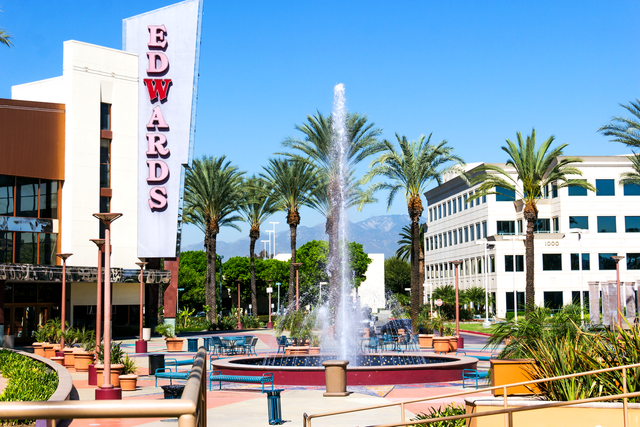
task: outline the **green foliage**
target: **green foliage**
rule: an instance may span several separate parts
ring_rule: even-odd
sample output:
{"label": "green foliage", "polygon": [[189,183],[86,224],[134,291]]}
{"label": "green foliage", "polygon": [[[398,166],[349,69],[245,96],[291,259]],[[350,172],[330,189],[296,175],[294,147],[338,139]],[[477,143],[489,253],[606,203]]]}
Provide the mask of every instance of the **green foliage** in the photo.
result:
{"label": "green foliage", "polygon": [[285,330],[291,331],[289,337],[296,340],[303,341],[311,337],[316,320],[315,312],[307,312],[301,309],[302,310],[292,310],[282,316],[277,316],[275,330],[278,337]]}
{"label": "green foliage", "polygon": [[195,311],[195,309],[184,308],[178,312],[178,317],[179,321],[182,325],[183,328],[187,328],[188,324],[190,323],[191,317]]}
{"label": "green foliage", "polygon": [[[429,420],[430,419],[460,415],[466,414],[464,406],[458,406],[454,403],[446,404],[438,408],[430,408],[428,414],[423,413],[417,414],[415,418],[411,419],[411,421]],[[466,419],[458,419],[456,420],[451,420],[428,423],[415,424],[414,427],[466,427]]]}
{"label": "green foliage", "polygon": [[[281,293],[286,296],[289,279],[289,262],[272,259],[263,259],[255,258],[256,286],[256,293],[264,295],[269,284],[268,280],[272,280],[271,285],[274,289],[274,294],[277,294],[277,282],[281,282]],[[231,290],[232,295],[237,295],[237,280],[241,280],[241,297],[243,301],[250,301],[251,296],[250,281],[250,261],[248,257],[239,257],[233,257],[226,261],[223,266],[225,279],[223,285]]]}
{"label": "green foliage", "polygon": [[130,358],[127,353],[124,358],[122,363],[124,366],[122,373],[124,375],[133,375],[137,374],[137,369],[136,362],[134,358]]}
{"label": "green foliage", "polygon": [[[396,242],[400,247],[396,250],[395,257],[399,258],[404,261],[410,260],[411,256],[411,229],[410,225],[405,225],[400,233],[399,232],[400,240]],[[427,228],[426,224],[419,224],[419,246],[421,251],[423,251],[424,241],[424,235]]]}
{"label": "green foliage", "polygon": [[[111,364],[124,364],[125,358],[125,353],[121,347],[121,343],[111,342],[111,347],[110,356]],[[102,364],[104,364],[104,345],[100,344],[98,347],[97,354],[98,361]]]}
{"label": "green foliage", "polygon": [[[207,262],[205,251],[185,251],[180,253],[178,283],[178,287],[185,289],[180,292],[180,301],[182,306],[196,308],[202,307],[205,302],[205,289]],[[218,266],[221,264],[217,260]]]}
{"label": "green foliage", "polygon": [[171,338],[175,337],[175,330],[173,325],[166,323],[162,323],[158,325],[157,325],[155,329],[155,333],[156,332],[167,338]]}
{"label": "green foliage", "polygon": [[[0,396],[0,401],[46,401],[52,396],[58,385],[58,377],[56,372],[43,363],[6,349],[0,349],[0,374],[9,381],[4,391]],[[5,422],[11,424],[33,424],[35,420],[6,420]]]}
{"label": "green foliage", "polygon": [[405,288],[409,288],[411,283],[411,268],[410,263],[395,256],[390,258],[385,259],[384,265],[385,271],[384,270],[385,292],[389,292],[401,294],[406,294]]}
{"label": "green foliage", "polygon": [[221,317],[218,323],[218,329],[223,331],[226,330],[235,330],[237,327],[237,317],[229,316],[225,316]]}
{"label": "green foliage", "polygon": [[460,291],[465,301],[473,303],[475,311],[478,313],[482,311],[484,313],[484,308],[486,301],[486,293],[484,288],[476,286]]}
{"label": "green foliage", "polygon": [[260,321],[257,317],[247,315],[243,315],[242,317],[241,315],[241,320],[243,327],[243,329],[256,329],[264,327],[264,323]]}
{"label": "green foliage", "polygon": [[187,327],[178,326],[177,331],[180,332],[194,332],[206,330],[214,330],[211,328],[216,326],[205,317],[204,317],[190,317],[187,323]]}

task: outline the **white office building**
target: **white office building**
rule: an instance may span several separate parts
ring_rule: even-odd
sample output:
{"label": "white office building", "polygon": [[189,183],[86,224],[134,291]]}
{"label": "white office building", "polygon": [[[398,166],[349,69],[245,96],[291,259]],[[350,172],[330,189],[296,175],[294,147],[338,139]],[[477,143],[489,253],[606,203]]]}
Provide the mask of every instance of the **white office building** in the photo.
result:
{"label": "white office building", "polygon": [[[545,197],[538,202],[539,218],[535,227],[535,304],[556,309],[580,299],[580,289],[584,292],[584,304],[588,303],[587,282],[616,280],[616,263],[610,257],[614,255],[625,256],[620,265],[620,282],[634,282],[640,278],[640,243],[637,238],[640,234],[640,186],[619,184],[621,173],[632,170],[627,156],[582,156],[583,163],[575,164],[584,175],[568,178],[585,179],[596,187],[597,191],[593,192],[577,187],[557,189],[551,185],[545,191]],[[452,261],[460,260],[459,285],[461,289],[477,286],[486,288],[495,298],[495,312],[498,317],[505,317],[508,311],[513,311],[515,289],[519,309],[523,308],[525,287],[524,236],[526,222],[523,218],[522,203],[504,195],[490,195],[465,203],[478,186],[470,188],[460,177],[450,176],[441,185],[425,193],[428,205],[425,211],[428,229],[425,235],[425,293],[428,298],[432,290],[440,286],[455,284],[455,272]],[[467,171],[472,173],[481,163],[467,165]],[[578,263],[582,253],[582,271]]]}

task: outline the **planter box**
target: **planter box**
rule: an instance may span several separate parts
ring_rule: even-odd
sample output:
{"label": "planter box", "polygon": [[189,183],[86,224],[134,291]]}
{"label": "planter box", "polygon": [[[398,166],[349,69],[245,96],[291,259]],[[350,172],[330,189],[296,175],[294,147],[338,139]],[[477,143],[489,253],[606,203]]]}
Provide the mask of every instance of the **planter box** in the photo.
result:
{"label": "planter box", "polygon": [[[535,361],[531,359],[490,359],[491,386],[496,386],[527,381],[531,380],[527,370],[528,367],[534,365]],[[507,395],[527,395],[539,393],[539,388],[534,385],[528,387],[524,386],[511,387],[507,389]],[[493,391],[494,396],[501,396],[504,392],[500,389]]]}
{"label": "planter box", "polygon": [[[110,368],[111,385],[115,387],[120,387],[120,380],[119,378],[124,366],[123,364],[112,364]],[[97,373],[97,386],[101,387],[104,382],[104,374],[103,376],[104,365],[100,364],[96,365]]]}
{"label": "planter box", "polygon": [[426,348],[433,348],[433,339],[434,335],[432,334],[419,334],[418,336],[420,347],[421,349]]}
{"label": "planter box", "polygon": [[69,347],[65,347],[63,351],[64,353],[64,366],[67,368],[74,368],[75,366],[75,359],[76,349]]}
{"label": "planter box", "polygon": [[94,360],[94,354],[95,353],[91,352],[80,351],[75,353],[74,362],[74,366],[77,372],[86,372],[89,370],[89,366]]}
{"label": "planter box", "polygon": [[450,352],[450,337],[443,337],[437,336],[439,337],[433,337],[433,343],[434,351],[437,353],[442,353],[442,352],[446,353]]}
{"label": "planter box", "polygon": [[128,375],[120,375],[119,378],[120,384],[120,388],[124,391],[135,391],[137,386],[137,382],[138,376],[134,374],[130,374]]}
{"label": "planter box", "polygon": [[165,338],[168,353],[169,352],[178,352],[183,351],[184,339],[180,338]]}
{"label": "planter box", "polygon": [[45,351],[43,345],[47,343],[39,342],[35,342],[34,344],[33,342],[34,354],[38,356],[45,357]]}
{"label": "planter box", "polygon": [[288,346],[290,347],[286,347],[286,349],[285,354],[294,355],[310,354],[309,353],[309,346]]}
{"label": "planter box", "polygon": [[[583,426],[624,426],[622,403],[596,402],[597,403],[581,404],[570,407],[551,408],[522,412],[513,414],[513,425],[519,427],[535,427],[539,426],[552,427]],[[466,413],[479,413],[503,409],[503,398],[488,398],[465,398]],[[505,415],[493,415],[473,419],[469,425],[473,427],[491,427],[504,425]],[[538,406],[553,402],[519,398],[508,398],[508,407]],[[640,403],[629,403],[629,412],[630,426],[640,426]]]}

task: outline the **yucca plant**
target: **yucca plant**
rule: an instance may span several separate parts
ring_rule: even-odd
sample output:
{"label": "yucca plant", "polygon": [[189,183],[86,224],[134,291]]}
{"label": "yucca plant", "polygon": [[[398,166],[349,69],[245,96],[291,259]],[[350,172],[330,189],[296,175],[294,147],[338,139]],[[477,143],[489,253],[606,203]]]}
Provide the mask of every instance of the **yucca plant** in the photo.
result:
{"label": "yucca plant", "polygon": [[[433,419],[438,418],[465,414],[465,407],[456,405],[454,402],[450,404],[446,404],[441,407],[435,408],[430,408],[428,414],[423,413],[417,414],[415,418],[411,419],[411,421],[416,421]],[[456,420],[450,420],[427,423],[415,424],[414,427],[466,427],[466,419],[458,419]]]}

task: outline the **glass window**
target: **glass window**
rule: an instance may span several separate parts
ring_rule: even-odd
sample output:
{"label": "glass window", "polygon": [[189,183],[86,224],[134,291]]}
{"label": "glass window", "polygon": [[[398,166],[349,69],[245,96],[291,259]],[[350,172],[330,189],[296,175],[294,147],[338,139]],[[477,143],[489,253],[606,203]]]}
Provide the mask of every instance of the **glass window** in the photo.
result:
{"label": "glass window", "polygon": [[444,246],[442,247],[447,247],[447,235],[448,234],[444,233]]}
{"label": "glass window", "polygon": [[465,227],[464,230],[465,238],[465,242],[468,242],[469,240],[469,232],[468,227]]}
{"label": "glass window", "polygon": [[551,232],[550,225],[550,219],[540,219],[540,218],[534,221],[534,233],[549,233]]}
{"label": "glass window", "polygon": [[111,105],[106,103],[101,103],[100,114],[100,129],[103,130],[111,130]]}
{"label": "glass window", "polygon": [[596,196],[615,196],[615,179],[596,179]]}
{"label": "glass window", "polygon": [[640,216],[625,216],[625,232],[629,233],[633,233],[640,232]]}
{"label": "glass window", "polygon": [[0,231],[0,263],[13,263],[13,232],[4,232]]}
{"label": "glass window", "polygon": [[431,222],[433,221],[432,212],[432,208],[429,208],[429,221]]}
{"label": "glass window", "polygon": [[448,236],[449,246],[453,245],[452,244],[452,232],[450,231],[448,232]]}
{"label": "glass window", "polygon": [[[513,255],[505,255],[505,272],[513,272]],[[524,270],[524,255],[516,255],[516,272],[523,272]]]}
{"label": "glass window", "polygon": [[462,197],[458,197],[458,210],[461,211],[463,210],[462,205]]}
{"label": "glass window", "polygon": [[487,223],[485,220],[482,224],[482,237],[485,238],[487,237]]}
{"label": "glass window", "polygon": [[599,256],[599,270],[616,270],[616,263],[614,259],[611,259],[612,256],[616,256],[618,254],[614,253],[600,253]]}
{"label": "glass window", "polygon": [[[514,291],[510,292],[506,292],[506,306],[507,312],[514,312]],[[525,292],[517,292],[516,296],[517,300],[517,305],[519,314],[525,307]]]}
{"label": "glass window", "polygon": [[496,270],[495,265],[495,256],[490,256],[490,263],[491,273],[495,273]]}
{"label": "glass window", "polygon": [[[576,186],[571,186],[571,184],[568,188],[568,195],[571,196],[587,196],[587,189]],[[580,181],[584,182],[587,180],[581,179],[579,180],[569,180],[569,183],[573,182],[577,182]]]}
{"label": "glass window", "polygon": [[455,199],[454,198],[452,205],[453,203],[453,214],[456,214],[457,212],[457,203]]}
{"label": "glass window", "polygon": [[482,224],[478,223],[476,225],[476,235],[479,240],[481,237],[481,225]]}
{"label": "glass window", "polygon": [[28,178],[17,178],[16,195],[16,217],[23,217],[38,218],[38,203],[39,181],[38,179]]}
{"label": "glass window", "polygon": [[[24,282],[14,287],[14,303],[33,303],[37,298],[37,283]],[[60,285],[58,285],[58,289],[60,289]]]}
{"label": "glass window", "polygon": [[597,216],[597,225],[598,233],[616,233],[616,216]]}
{"label": "glass window", "polygon": [[466,210],[468,207],[467,201],[468,197],[465,193],[464,198],[464,209]]}
{"label": "glass window", "polygon": [[[590,270],[590,254],[586,253],[582,253],[582,270]],[[573,270],[577,271],[580,269],[578,261],[579,257],[579,254],[574,253],[572,254],[571,255],[571,270]]]}
{"label": "glass window", "polygon": [[438,205],[438,219],[441,219],[442,217],[442,206],[440,205]]}
{"label": "glass window", "polygon": [[5,216],[14,216],[14,192],[15,178],[7,176],[0,175],[0,215]]}
{"label": "glass window", "polygon": [[588,216],[571,216],[569,217],[570,229],[583,229],[587,230],[589,228],[588,223]]}
{"label": "glass window", "polygon": [[553,226],[552,228],[552,232],[557,233],[559,232],[559,221],[558,217],[554,217],[556,218],[552,218],[552,222]]}
{"label": "glass window", "polygon": [[518,234],[523,234],[523,222],[522,220],[518,220],[517,222],[518,228]]}
{"label": "glass window", "polygon": [[475,201],[475,205],[478,206],[480,205],[481,198],[479,196]]}
{"label": "glass window", "polygon": [[543,293],[544,302],[544,306],[550,309],[555,310],[562,308],[563,304],[563,293],[560,291],[548,291]]}
{"label": "glass window", "polygon": [[111,140],[102,138],[100,140],[100,188],[110,188],[110,150]]}
{"label": "glass window", "polygon": [[626,254],[627,264],[627,270],[640,270],[640,253],[628,253]]}
{"label": "glass window", "polygon": [[496,187],[495,189],[498,194],[496,194],[496,201],[498,202],[511,201],[515,201],[515,192],[516,191],[501,187]]}
{"label": "glass window", "polygon": [[475,240],[474,233],[474,226],[472,225],[469,227],[470,231],[470,239],[471,241]]}
{"label": "glass window", "polygon": [[451,215],[451,201],[448,201],[447,203],[447,207],[448,215]]}
{"label": "glass window", "polygon": [[57,234],[41,233],[39,235],[40,246],[39,247],[39,264],[44,265],[56,265]]}
{"label": "glass window", "polygon": [[634,184],[625,184],[623,187],[624,195],[627,196],[640,196],[640,185]]}
{"label": "glass window", "polygon": [[57,219],[57,203],[58,181],[53,181],[41,180],[40,187],[40,218]]}
{"label": "glass window", "polygon": [[514,235],[515,233],[515,222],[513,221],[497,221],[497,234],[500,235]]}
{"label": "glass window", "polygon": [[16,242],[15,261],[16,263],[37,264],[37,233],[22,233],[16,232],[15,235]]}
{"label": "glass window", "polygon": [[552,198],[557,198],[558,196],[558,191],[557,186],[556,184],[552,184]]}
{"label": "glass window", "polygon": [[439,244],[438,246],[441,248],[443,247],[442,236],[441,234],[438,236]]}
{"label": "glass window", "polygon": [[483,204],[486,203],[486,195],[483,195],[482,198],[482,202]]}
{"label": "glass window", "polygon": [[543,271],[558,271],[562,270],[562,259],[561,254],[542,254],[543,262]]}
{"label": "glass window", "polygon": [[453,233],[453,244],[456,245],[458,244],[458,235],[457,231],[454,230]]}
{"label": "glass window", "polygon": [[463,232],[461,227],[458,231],[459,237],[459,242],[462,243],[463,243]]}

